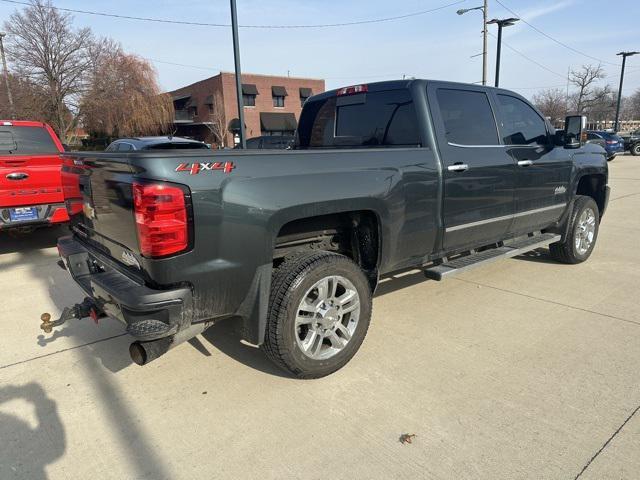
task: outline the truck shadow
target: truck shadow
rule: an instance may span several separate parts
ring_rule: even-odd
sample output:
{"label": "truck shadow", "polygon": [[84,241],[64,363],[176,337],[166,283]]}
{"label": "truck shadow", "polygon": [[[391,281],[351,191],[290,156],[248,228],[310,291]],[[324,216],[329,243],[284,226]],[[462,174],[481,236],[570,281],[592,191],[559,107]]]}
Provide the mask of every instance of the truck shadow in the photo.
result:
{"label": "truck shadow", "polygon": [[512,258],[519,260],[537,263],[554,264],[558,264],[558,262],[551,257],[548,249],[544,248],[540,248]]}
{"label": "truck shadow", "polygon": [[17,253],[26,254],[27,252],[40,250],[56,246],[58,237],[68,234],[69,230],[66,226],[55,226],[36,229],[29,233],[20,233],[0,232],[0,255],[10,253]]}
{"label": "truck shadow", "polygon": [[[132,364],[128,352],[129,336],[124,333],[124,328],[115,320],[105,318],[99,328],[88,319],[70,321],[50,335],[43,335],[38,326],[38,318],[33,318],[34,338],[42,352],[41,356],[62,354],[65,350],[73,350],[76,358],[73,365],[84,370],[87,384],[103,416],[113,427],[114,439],[125,456],[124,460],[133,471],[131,478],[173,478],[165,457],[150,440],[150,434],[140,424],[140,412],[129,396],[123,393],[120,382],[126,381],[118,373]],[[65,307],[82,300],[85,294],[68,278],[68,273],[54,264],[58,259],[54,249],[46,248],[35,252],[18,250],[9,263],[18,269],[30,269],[28,275],[34,283],[39,281],[48,294],[56,308],[54,315],[59,314]],[[11,431],[15,430],[24,431],[24,437],[30,434],[18,421],[0,415],[0,478],[44,478],[44,466],[54,460],[47,452],[51,449],[56,452],[56,459],[64,454],[64,449],[56,451],[58,445],[64,445],[64,435],[53,437],[49,431],[52,427],[46,424],[47,432],[40,432],[41,445],[36,442],[23,445],[24,454],[30,457],[22,459],[21,453],[15,457],[21,460],[21,465],[34,471],[26,475],[17,475],[11,471],[5,476],[2,468],[9,468],[16,461],[8,457],[5,460],[5,439],[12,438]],[[72,346],[67,342],[61,350],[55,342],[64,336],[73,339]],[[32,240],[29,244],[37,244],[41,241]],[[50,445],[52,439],[56,445]],[[9,451],[6,455],[15,455]],[[36,254],[38,261],[33,261]],[[47,422],[52,421],[49,415]]]}
{"label": "truck shadow", "polygon": [[386,275],[381,277],[374,295],[374,299],[382,296],[393,293],[399,290],[433,280],[426,278],[422,270],[412,269],[394,273],[390,275]]}
{"label": "truck shadow", "polygon": [[[0,451],[0,478],[7,480],[13,478],[38,480],[47,478],[45,467],[55,461],[63,455],[66,449],[66,440],[65,431],[57,411],[56,403],[48,396],[40,385],[36,383],[30,383],[22,386],[10,385],[0,386],[0,437],[2,444]],[[36,420],[35,428],[26,420],[18,415],[5,413],[10,409],[2,405],[16,400],[26,402],[32,405]]]}
{"label": "truck shadow", "polygon": [[[253,369],[276,376],[287,378],[292,378],[292,376],[275,366],[258,347],[242,342],[239,330],[240,321],[238,319],[230,318],[218,322],[203,332],[201,335],[205,340],[218,350],[229,357]],[[204,354],[209,354],[197,345],[197,341],[192,341],[190,344]]]}

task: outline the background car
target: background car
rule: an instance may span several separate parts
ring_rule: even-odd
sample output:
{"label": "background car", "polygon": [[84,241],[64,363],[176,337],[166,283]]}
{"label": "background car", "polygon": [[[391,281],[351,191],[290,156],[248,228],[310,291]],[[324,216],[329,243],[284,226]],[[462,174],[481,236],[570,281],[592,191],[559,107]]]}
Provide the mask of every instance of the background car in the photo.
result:
{"label": "background car", "polygon": [[624,142],[624,149],[630,151],[632,155],[640,155],[640,130],[637,130],[621,136]]}
{"label": "background car", "polygon": [[165,150],[169,149],[173,150],[192,149],[209,149],[208,145],[202,142],[187,138],[168,136],[151,136],[147,137],[143,137],[121,138],[111,143],[104,151],[110,152],[117,151],[119,152],[145,150]]}
{"label": "background car", "polygon": [[[293,136],[285,135],[281,136],[277,135],[278,136],[264,136],[249,138],[246,142],[247,149],[287,149],[293,144],[295,137]],[[239,148],[237,145],[235,148]]]}
{"label": "background car", "polygon": [[616,134],[603,131],[587,131],[587,143],[592,143],[600,145],[606,150],[607,156],[607,160],[610,161],[617,155],[624,153],[624,142],[622,138]]}

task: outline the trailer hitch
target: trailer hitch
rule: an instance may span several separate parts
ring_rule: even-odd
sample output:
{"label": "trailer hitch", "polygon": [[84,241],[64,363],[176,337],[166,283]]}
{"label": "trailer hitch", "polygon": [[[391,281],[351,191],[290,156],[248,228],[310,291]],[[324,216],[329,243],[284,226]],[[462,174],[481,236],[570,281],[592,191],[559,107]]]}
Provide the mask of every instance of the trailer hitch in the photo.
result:
{"label": "trailer hitch", "polygon": [[46,333],[51,333],[54,327],[59,326],[72,319],[80,319],[90,317],[97,323],[98,319],[106,316],[96,304],[94,300],[86,296],[82,303],[76,304],[70,307],[65,307],[59,319],[51,321],[51,313],[43,313],[40,318],[42,322],[40,328]]}

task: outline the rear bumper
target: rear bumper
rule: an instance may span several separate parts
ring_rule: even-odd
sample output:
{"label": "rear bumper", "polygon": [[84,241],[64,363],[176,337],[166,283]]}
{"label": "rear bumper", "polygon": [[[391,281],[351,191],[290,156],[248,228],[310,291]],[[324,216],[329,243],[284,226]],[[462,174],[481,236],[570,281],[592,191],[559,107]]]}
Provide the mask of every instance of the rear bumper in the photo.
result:
{"label": "rear bumper", "polygon": [[606,150],[608,158],[611,158],[615,156],[624,154],[624,149],[621,145],[620,147],[611,148]]}
{"label": "rear bumper", "polygon": [[58,239],[58,250],[65,265],[74,280],[106,315],[119,320],[126,325],[128,333],[140,340],[152,340],[171,335],[190,324],[192,305],[192,296],[190,287],[182,287],[164,290],[149,288],[142,282],[133,278],[114,267],[112,263],[97,252],[91,250],[71,236],[65,236]]}
{"label": "rear bumper", "polygon": [[24,206],[35,208],[38,218],[31,220],[11,220],[11,210],[15,208],[20,208],[20,206],[8,207],[0,207],[0,230],[25,227],[29,227],[68,222],[70,218],[64,203],[56,203],[52,204],[30,205]]}

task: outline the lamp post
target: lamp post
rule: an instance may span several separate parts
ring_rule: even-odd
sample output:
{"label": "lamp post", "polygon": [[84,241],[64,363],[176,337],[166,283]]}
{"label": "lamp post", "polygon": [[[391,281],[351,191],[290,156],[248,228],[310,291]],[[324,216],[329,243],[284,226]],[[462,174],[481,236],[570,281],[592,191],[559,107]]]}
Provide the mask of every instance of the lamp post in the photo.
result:
{"label": "lamp post", "polygon": [[11,117],[13,119],[15,119],[15,110],[9,81],[8,72],[4,49],[3,40],[6,35],[4,32],[0,32],[0,53],[3,65],[3,71],[5,79],[5,83],[10,111]]}
{"label": "lamp post", "polygon": [[498,26],[497,46],[496,63],[495,82],[494,86],[497,87],[499,86],[499,79],[500,67],[501,53],[502,31],[503,27],[506,27],[514,25],[520,19],[516,18],[509,18],[505,19],[493,19],[486,24],[497,24]]}
{"label": "lamp post", "polygon": [[239,42],[237,16],[236,4],[236,0],[230,0],[232,25],[233,43],[237,97],[237,101],[239,125],[240,143],[240,148],[246,149],[245,127],[242,91],[241,72],[240,59]]}
{"label": "lamp post", "polygon": [[620,81],[618,93],[616,110],[614,126],[614,132],[617,133],[619,125],[619,116],[621,101],[623,83],[626,60],[627,56],[632,56],[640,53],[640,52],[636,51],[632,51],[628,52],[621,52],[617,53],[618,56],[622,56],[622,61]]}
{"label": "lamp post", "polygon": [[470,11],[477,10],[482,10],[483,14],[483,50],[482,55],[483,59],[483,63],[482,84],[486,86],[487,74],[487,26],[486,28],[488,13],[488,0],[484,0],[483,5],[484,6],[480,6],[466,9],[460,9],[455,12],[459,15],[462,15]]}

